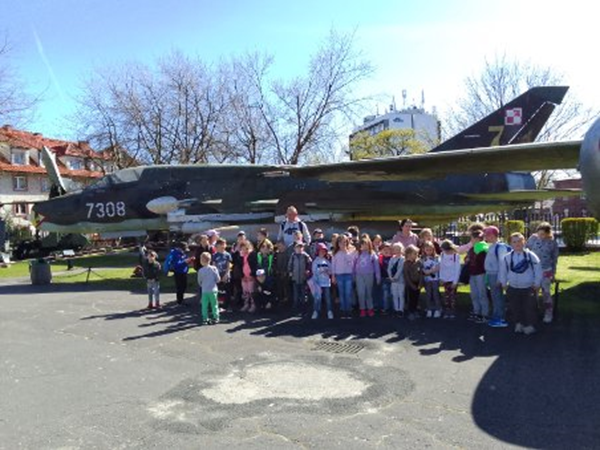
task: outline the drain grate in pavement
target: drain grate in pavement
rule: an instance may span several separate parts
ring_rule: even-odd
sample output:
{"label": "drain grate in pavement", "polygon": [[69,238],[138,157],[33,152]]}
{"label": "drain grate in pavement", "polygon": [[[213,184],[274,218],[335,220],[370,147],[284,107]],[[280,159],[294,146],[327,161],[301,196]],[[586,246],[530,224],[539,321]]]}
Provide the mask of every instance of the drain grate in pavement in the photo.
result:
{"label": "drain grate in pavement", "polygon": [[313,350],[323,351],[338,354],[342,353],[351,354],[357,354],[366,347],[362,344],[358,343],[342,343],[325,341],[322,341],[315,343],[312,349]]}

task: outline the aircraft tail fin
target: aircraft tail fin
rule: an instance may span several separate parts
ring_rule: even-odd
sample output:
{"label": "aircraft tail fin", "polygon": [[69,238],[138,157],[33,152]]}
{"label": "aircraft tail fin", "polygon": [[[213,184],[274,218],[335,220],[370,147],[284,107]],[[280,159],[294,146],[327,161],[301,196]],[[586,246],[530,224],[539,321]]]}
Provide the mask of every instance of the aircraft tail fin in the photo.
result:
{"label": "aircraft tail fin", "polygon": [[449,151],[453,150],[533,142],[538,135],[556,106],[561,103],[568,90],[568,86],[550,86],[546,87],[534,87],[465,130],[444,142],[429,152],[436,152]]}
{"label": "aircraft tail fin", "polygon": [[41,154],[42,160],[47,172],[51,183],[50,190],[49,198],[54,198],[63,195],[67,192],[64,181],[61,176],[56,162],[55,155],[45,146],[43,146]]}

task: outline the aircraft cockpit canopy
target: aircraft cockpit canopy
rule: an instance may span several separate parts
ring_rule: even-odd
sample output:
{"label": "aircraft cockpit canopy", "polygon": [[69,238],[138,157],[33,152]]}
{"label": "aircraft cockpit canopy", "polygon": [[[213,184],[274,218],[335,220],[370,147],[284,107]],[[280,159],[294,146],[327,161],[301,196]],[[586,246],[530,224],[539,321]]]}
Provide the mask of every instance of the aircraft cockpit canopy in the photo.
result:
{"label": "aircraft cockpit canopy", "polygon": [[134,182],[139,180],[143,171],[143,168],[130,168],[126,169],[123,169],[115,172],[102,178],[95,183],[89,186],[88,189],[103,189],[112,186],[120,184]]}

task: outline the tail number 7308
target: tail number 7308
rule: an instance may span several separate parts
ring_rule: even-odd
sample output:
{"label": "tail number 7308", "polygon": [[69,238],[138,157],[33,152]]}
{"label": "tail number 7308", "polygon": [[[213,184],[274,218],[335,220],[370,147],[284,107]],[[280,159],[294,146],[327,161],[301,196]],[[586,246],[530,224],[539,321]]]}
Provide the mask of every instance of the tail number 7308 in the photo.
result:
{"label": "tail number 7308", "polygon": [[110,202],[86,203],[86,207],[88,208],[87,217],[88,219],[95,218],[102,219],[108,217],[108,218],[119,217],[124,217],[126,214],[126,206],[124,202],[121,201],[117,202]]}

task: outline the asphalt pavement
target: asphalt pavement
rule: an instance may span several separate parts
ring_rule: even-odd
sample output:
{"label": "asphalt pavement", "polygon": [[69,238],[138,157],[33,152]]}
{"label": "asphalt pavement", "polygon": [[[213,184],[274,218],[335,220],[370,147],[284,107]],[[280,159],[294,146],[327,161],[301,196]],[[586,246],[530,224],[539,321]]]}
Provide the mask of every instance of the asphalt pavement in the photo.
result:
{"label": "asphalt pavement", "polygon": [[189,295],[186,306],[176,306],[170,294],[163,295],[166,305],[158,310],[145,310],[145,293],[100,290],[83,286],[28,286],[0,286],[0,449],[65,449],[322,448],[326,449],[403,448],[600,448],[599,318],[587,315],[562,315],[556,323],[542,328],[538,334],[528,337],[466,321],[464,312],[455,320],[423,319],[412,322],[389,317],[343,320],[298,318],[285,313],[224,315],[221,324],[200,327],[197,301]]}

